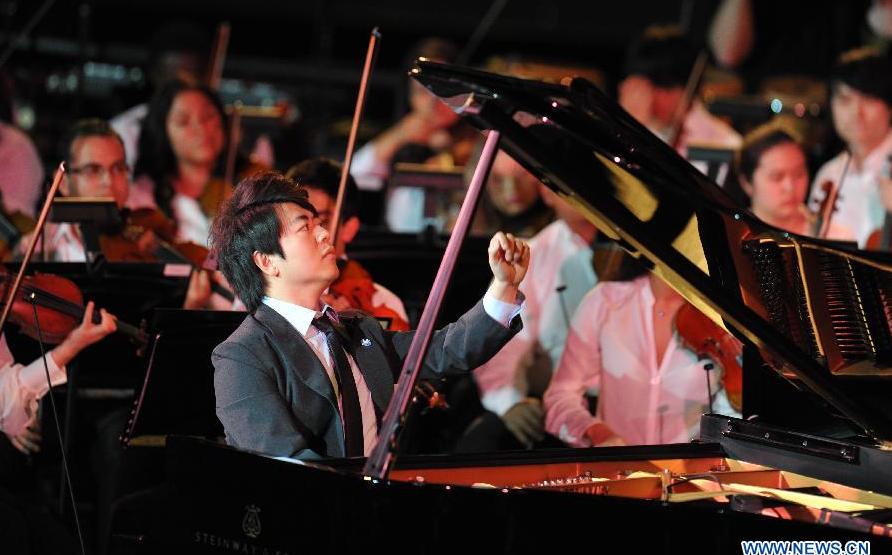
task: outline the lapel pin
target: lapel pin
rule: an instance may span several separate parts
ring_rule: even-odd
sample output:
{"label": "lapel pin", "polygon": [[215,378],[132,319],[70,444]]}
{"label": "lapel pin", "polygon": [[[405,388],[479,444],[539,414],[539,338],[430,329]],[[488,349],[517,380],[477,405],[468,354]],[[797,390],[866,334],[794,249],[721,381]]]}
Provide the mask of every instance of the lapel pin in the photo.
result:
{"label": "lapel pin", "polygon": [[368,338],[362,338],[360,342],[362,346],[367,348],[372,346],[372,341]]}

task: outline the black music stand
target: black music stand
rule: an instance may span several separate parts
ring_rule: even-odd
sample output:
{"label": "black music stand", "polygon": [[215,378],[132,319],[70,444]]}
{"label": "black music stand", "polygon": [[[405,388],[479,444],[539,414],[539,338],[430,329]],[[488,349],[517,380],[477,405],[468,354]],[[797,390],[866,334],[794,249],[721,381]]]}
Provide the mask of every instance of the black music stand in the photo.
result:
{"label": "black music stand", "polygon": [[133,406],[130,419],[121,440],[125,446],[148,445],[161,445],[166,435],[175,434],[215,438],[223,437],[223,428],[215,414],[215,402],[211,351],[234,331],[246,316],[245,312],[179,310],[173,309],[157,309],[154,314],[152,325],[152,339],[144,382]]}
{"label": "black music stand", "polygon": [[51,222],[77,223],[83,237],[86,261],[91,273],[95,273],[102,266],[104,259],[99,242],[99,230],[121,224],[121,218],[120,211],[112,198],[102,197],[57,197],[53,202],[49,216]]}
{"label": "black music stand", "polygon": [[391,198],[398,190],[406,190],[409,196],[405,197],[410,201],[406,206],[399,206],[400,225],[397,231],[408,232],[417,232],[430,225],[438,231],[444,231],[448,223],[454,216],[467,188],[464,179],[464,172],[462,168],[448,169],[432,168],[421,164],[397,163],[388,185],[388,194]]}

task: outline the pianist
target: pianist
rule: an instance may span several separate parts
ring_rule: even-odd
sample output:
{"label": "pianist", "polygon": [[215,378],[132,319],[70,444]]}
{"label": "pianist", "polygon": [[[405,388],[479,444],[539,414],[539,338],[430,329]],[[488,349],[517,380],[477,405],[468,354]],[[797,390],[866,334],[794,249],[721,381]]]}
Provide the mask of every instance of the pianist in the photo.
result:
{"label": "pianist", "polygon": [[[378,424],[390,400],[395,380],[413,334],[385,332],[375,320],[356,311],[338,314],[325,303],[325,290],[338,275],[335,253],[325,229],[317,225],[316,213],[303,190],[294,181],[272,172],[244,179],[214,221],[211,238],[222,271],[251,312],[240,327],[214,350],[216,412],[224,427],[228,444],[276,456],[311,458],[368,455],[375,443]],[[498,232],[490,243],[489,262],[495,277],[482,301],[454,323],[434,333],[422,374],[465,373],[489,359],[519,330],[521,299],[517,289],[528,268],[530,253],[527,243]]]}

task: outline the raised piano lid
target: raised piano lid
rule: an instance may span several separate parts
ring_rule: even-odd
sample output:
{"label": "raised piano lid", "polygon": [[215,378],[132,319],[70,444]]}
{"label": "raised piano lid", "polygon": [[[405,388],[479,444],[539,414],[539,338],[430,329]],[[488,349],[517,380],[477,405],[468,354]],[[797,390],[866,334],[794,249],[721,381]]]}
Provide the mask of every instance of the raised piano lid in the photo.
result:
{"label": "raised piano lid", "polygon": [[[821,253],[835,259],[854,260],[886,275],[892,272],[892,256],[863,252],[820,241],[798,237],[768,226],[735,204],[729,196],[587,81],[575,78],[566,86],[518,79],[419,59],[409,74],[481,129],[496,129],[502,133],[501,147],[541,180],[587,216],[604,233],[653,264],[655,272],[670,283],[690,302],[758,348],[776,371],[796,376],[795,383],[817,394],[856,429],[880,445],[892,443],[892,403],[862,379],[858,380],[832,375],[825,364],[776,329],[751,300],[757,296],[750,266],[741,252],[743,241],[761,237],[794,245],[796,252]],[[888,365],[877,369],[877,375],[889,374]]]}

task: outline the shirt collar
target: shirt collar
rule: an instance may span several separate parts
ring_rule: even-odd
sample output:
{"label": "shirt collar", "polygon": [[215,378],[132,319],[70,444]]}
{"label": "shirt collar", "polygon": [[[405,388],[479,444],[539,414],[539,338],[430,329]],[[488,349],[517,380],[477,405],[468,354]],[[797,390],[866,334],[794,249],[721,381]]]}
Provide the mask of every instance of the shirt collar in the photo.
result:
{"label": "shirt collar", "polygon": [[324,305],[320,312],[292,303],[278,299],[272,298],[268,296],[264,296],[262,302],[286,319],[303,337],[307,337],[310,327],[317,316],[321,316],[325,309],[329,305]]}
{"label": "shirt collar", "polygon": [[861,171],[865,173],[878,174],[886,160],[886,158],[892,150],[892,130],[891,129],[884,140],[865,157],[862,169]]}

